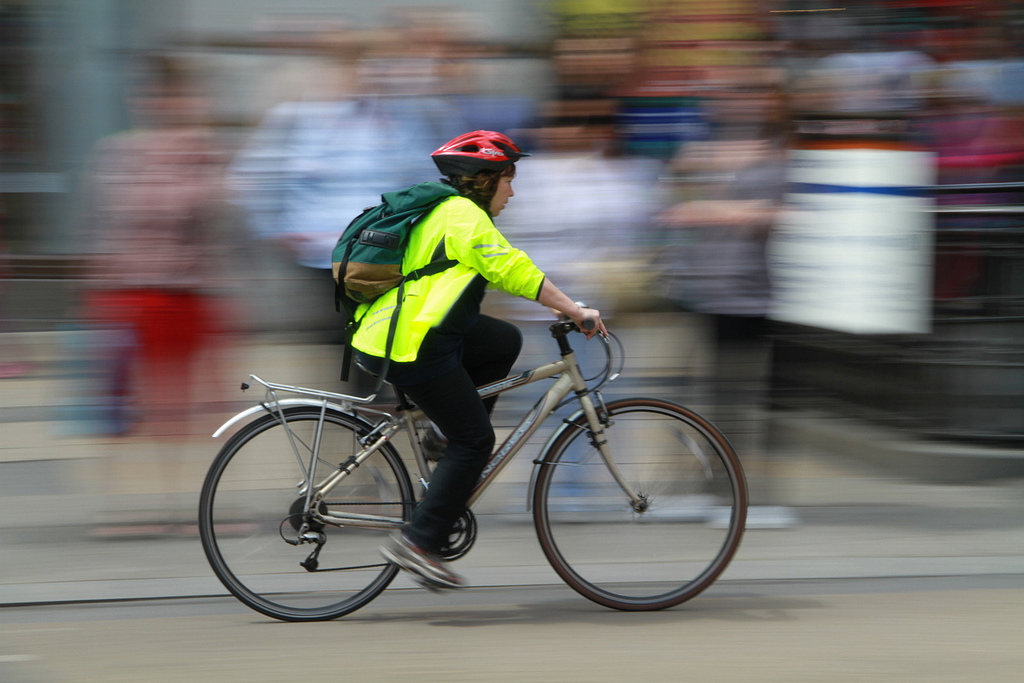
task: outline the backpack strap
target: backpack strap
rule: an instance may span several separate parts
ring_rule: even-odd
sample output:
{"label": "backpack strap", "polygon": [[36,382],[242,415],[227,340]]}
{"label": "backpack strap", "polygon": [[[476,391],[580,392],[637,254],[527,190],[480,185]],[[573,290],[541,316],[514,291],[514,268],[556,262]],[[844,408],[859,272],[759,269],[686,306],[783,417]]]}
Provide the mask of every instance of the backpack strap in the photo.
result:
{"label": "backpack strap", "polygon": [[[350,377],[350,371],[353,355],[351,341],[359,322],[356,317],[357,304],[345,295],[343,278],[341,274],[335,282],[335,303],[336,311],[346,313],[342,335],[342,342],[344,347],[340,377],[341,382],[348,382]],[[351,243],[346,250],[340,271],[343,275],[351,247]]]}
{"label": "backpack strap", "polygon": [[[384,361],[378,376],[378,384],[373,393],[378,393],[386,380],[387,372],[391,362],[391,353],[404,297],[404,290],[405,284],[428,276],[443,272],[457,264],[458,260],[442,258],[445,254],[443,237],[433,253],[431,262],[407,274],[398,285],[396,301],[396,306],[390,321],[386,340]],[[345,368],[343,370],[343,375],[347,376],[349,365],[351,361],[351,343],[346,346]]]}
{"label": "backpack strap", "polygon": [[442,272],[456,265],[458,261],[451,259],[446,259],[438,261],[434,261],[422,267],[411,272],[403,278],[402,283],[414,281],[422,278]]}
{"label": "backpack strap", "polygon": [[[342,341],[344,347],[340,380],[345,383],[349,380],[353,354],[351,341],[354,334],[359,325],[361,319],[355,317],[356,309],[356,305],[342,294],[339,299],[347,314],[346,320],[343,328]],[[337,289],[341,289],[342,285],[336,285]]]}

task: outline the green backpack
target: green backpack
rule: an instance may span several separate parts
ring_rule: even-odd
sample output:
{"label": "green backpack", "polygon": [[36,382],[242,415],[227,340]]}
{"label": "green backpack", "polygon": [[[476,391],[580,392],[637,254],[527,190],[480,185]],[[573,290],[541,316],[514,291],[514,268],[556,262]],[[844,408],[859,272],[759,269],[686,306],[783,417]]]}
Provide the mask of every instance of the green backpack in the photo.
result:
{"label": "green backpack", "polygon": [[[383,193],[380,204],[366,209],[348,225],[333,249],[332,266],[336,289],[336,310],[347,313],[344,335],[346,346],[342,380],[347,382],[351,356],[351,338],[360,323],[355,314],[359,304],[372,302],[384,293],[407,282],[446,270],[458,262],[444,258],[443,240],[438,246],[430,263],[403,276],[401,268],[409,236],[415,225],[438,205],[458,193],[453,187],[437,182],[424,182],[395,192]],[[400,288],[396,308],[393,314],[386,345],[386,363],[388,361],[403,297]]]}
{"label": "green backpack", "polygon": [[334,248],[332,256],[334,278],[345,298],[356,304],[372,302],[382,294],[399,285],[403,280],[416,279],[411,273],[403,278],[401,267],[409,235],[416,224],[441,202],[459,193],[453,188],[438,182],[424,182],[402,190],[383,194],[381,203],[365,210],[348,225]]}

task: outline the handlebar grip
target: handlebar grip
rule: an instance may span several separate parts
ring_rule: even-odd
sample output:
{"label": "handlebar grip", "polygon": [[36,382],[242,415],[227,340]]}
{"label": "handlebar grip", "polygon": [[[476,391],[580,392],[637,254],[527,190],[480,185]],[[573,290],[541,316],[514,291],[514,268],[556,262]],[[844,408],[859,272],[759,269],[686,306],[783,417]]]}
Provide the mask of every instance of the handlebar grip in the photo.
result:
{"label": "handlebar grip", "polygon": [[586,319],[583,323],[583,329],[587,331],[591,331],[591,330],[595,329],[596,325],[595,321],[592,319]]}

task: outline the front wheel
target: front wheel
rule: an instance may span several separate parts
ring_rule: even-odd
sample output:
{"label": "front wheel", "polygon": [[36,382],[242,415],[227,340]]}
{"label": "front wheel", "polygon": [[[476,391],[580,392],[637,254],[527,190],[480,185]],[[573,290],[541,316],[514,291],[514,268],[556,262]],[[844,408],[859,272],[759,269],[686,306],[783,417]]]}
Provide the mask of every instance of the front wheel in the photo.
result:
{"label": "front wheel", "polygon": [[[406,468],[394,448],[387,443],[344,478],[320,505],[316,516],[305,512],[307,474],[320,420],[320,409],[300,406],[283,410],[286,426],[277,414],[267,414],[246,425],[226,443],[212,464],[201,492],[199,516],[201,542],[212,568],[225,587],[245,605],[268,616],[287,621],[333,620],[366,604],[386,588],[399,570],[381,558],[377,550],[386,538],[387,528],[319,523],[317,517],[350,514],[392,519],[396,525],[409,518],[414,497]],[[330,409],[324,416],[314,479],[318,484],[362,449],[359,439],[371,429],[364,421]]]}
{"label": "front wheel", "polygon": [[[576,591],[599,604],[622,610],[657,610],[677,605],[701,593],[721,575],[738,548],[744,528],[748,503],[745,479],[740,462],[725,437],[705,419],[686,408],[658,399],[625,399],[606,405],[609,422],[602,435],[591,434],[585,415],[580,414],[571,420],[540,457],[533,499],[535,525],[543,552],[557,573]],[[612,457],[638,500],[634,502],[616,481],[594,444],[596,438],[606,440]]]}

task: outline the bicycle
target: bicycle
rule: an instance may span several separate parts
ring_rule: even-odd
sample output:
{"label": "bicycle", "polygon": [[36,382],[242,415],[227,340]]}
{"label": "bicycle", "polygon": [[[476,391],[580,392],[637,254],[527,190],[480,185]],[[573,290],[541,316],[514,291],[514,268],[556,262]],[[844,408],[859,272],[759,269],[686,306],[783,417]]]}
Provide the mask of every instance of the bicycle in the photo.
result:
{"label": "bicycle", "polygon": [[[549,327],[561,353],[558,360],[479,388],[484,398],[550,378],[555,381],[493,453],[442,555],[450,561],[466,555],[476,539],[477,525],[471,507],[543,423],[565,405],[580,404],[551,435],[535,460],[527,500],[542,551],[558,575],[577,592],[600,605],[627,611],[657,610],[679,605],[704,591],[721,575],[737,551],[744,530],[748,500],[743,468],[728,440],[707,420],[687,408],[656,398],[631,398],[605,402],[600,390],[620,375],[625,355],[615,335],[604,336],[605,367],[587,380],[567,337],[579,328],[566,319]],[[265,400],[231,418],[215,432],[214,438],[255,415],[227,441],[210,466],[200,496],[199,527],[203,548],[216,576],[237,599],[259,613],[285,621],[330,620],[350,613],[373,601],[400,571],[378,555],[386,536],[409,520],[417,498],[409,470],[391,440],[402,431],[407,432],[421,490],[428,486],[431,467],[420,446],[422,414],[397,391],[398,407],[391,413],[368,405],[376,399],[273,383],[251,374],[251,381],[265,387]]]}

